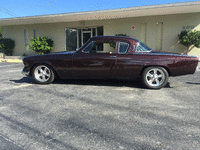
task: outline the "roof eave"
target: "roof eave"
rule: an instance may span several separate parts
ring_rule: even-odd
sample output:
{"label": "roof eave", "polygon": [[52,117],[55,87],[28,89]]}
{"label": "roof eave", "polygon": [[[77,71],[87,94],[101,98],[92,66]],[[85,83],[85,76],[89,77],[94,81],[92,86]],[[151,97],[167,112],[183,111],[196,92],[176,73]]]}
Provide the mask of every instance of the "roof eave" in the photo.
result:
{"label": "roof eave", "polygon": [[20,17],[14,18],[0,19],[0,26],[16,25],[31,24],[53,23],[63,22],[67,22],[89,20],[94,20],[111,19],[122,18],[137,17],[148,16],[163,15],[178,14],[189,13],[193,13],[200,12],[200,1],[196,1],[194,2],[178,3],[168,4],[156,5],[148,6],[132,7],[128,8],[114,9],[97,11],[79,12],[63,14],[44,15],[38,16]]}

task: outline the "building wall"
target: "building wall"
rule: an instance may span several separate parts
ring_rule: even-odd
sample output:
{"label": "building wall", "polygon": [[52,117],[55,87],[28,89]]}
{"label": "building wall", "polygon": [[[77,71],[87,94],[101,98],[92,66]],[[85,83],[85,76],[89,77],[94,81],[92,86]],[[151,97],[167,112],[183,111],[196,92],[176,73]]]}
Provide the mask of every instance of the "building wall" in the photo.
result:
{"label": "building wall", "polygon": [[53,52],[65,51],[66,49],[66,39],[65,30],[67,27],[70,28],[82,28],[90,26],[102,26],[101,21],[91,21],[89,22],[84,22],[86,23],[80,22],[74,22],[62,23],[42,24],[27,25],[9,26],[3,26],[3,36],[9,38],[11,38],[16,41],[15,42],[16,46],[15,47],[13,56],[14,55],[21,55],[24,53],[26,53],[28,55],[34,54],[35,53],[31,50],[28,50],[26,46],[25,47],[24,30],[28,31],[27,32],[28,36],[28,41],[34,37],[34,29],[36,29],[36,36],[48,36],[48,37],[53,39],[54,43],[54,47]]}
{"label": "building wall", "polygon": [[[107,21],[104,23],[104,30],[105,35],[116,35],[114,34],[122,33],[126,34],[131,37],[141,40],[143,40],[143,36],[141,35],[145,34],[141,31],[141,27],[143,28],[142,24],[146,24],[146,39],[145,43],[151,48],[155,50],[156,48],[156,40],[158,40],[156,36],[158,31],[157,32],[158,24],[156,23],[163,23],[162,36],[162,51],[171,52],[181,53],[185,51],[186,51],[186,47],[185,47],[178,43],[178,34],[185,28],[183,27],[191,29],[191,27],[194,27],[193,31],[194,30],[200,30],[200,13],[196,13],[192,14],[188,14],[170,15],[161,16],[143,17],[134,18],[120,19],[119,19]],[[194,48],[187,54],[191,55],[195,55],[200,56],[200,49],[196,48]],[[135,26],[134,30],[130,27]]]}
{"label": "building wall", "polygon": [[[104,35],[113,35],[122,33],[126,34],[131,37],[144,41],[147,45],[153,49],[170,52],[182,53],[187,49],[178,43],[178,35],[184,28],[189,29],[193,28],[196,30],[200,30],[200,13],[192,13],[190,14],[185,14],[169,15],[145,17],[128,18],[107,20],[109,19],[91,21],[79,22],[56,23],[48,24],[23,25],[15,26],[7,26],[3,27],[3,36],[14,39],[16,43],[16,46],[14,51],[14,55],[21,55],[24,53],[29,54],[33,54],[32,50],[27,50],[24,40],[24,30],[27,30],[28,34],[28,39],[33,38],[34,34],[34,29],[36,29],[37,36],[48,36],[54,40],[54,48],[52,52],[65,51],[65,28],[69,27],[74,28],[79,28],[100,26],[104,26]],[[194,48],[187,54],[191,55],[195,55],[200,56],[200,49]],[[163,49],[158,49],[160,45]],[[131,29],[134,25],[135,29]]]}

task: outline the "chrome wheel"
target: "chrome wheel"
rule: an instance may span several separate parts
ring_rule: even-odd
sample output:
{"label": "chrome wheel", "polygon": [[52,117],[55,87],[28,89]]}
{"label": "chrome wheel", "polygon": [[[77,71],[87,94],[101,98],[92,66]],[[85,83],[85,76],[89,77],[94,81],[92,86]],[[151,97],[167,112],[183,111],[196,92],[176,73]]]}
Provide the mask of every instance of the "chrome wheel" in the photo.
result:
{"label": "chrome wheel", "polygon": [[162,84],[165,80],[165,76],[163,71],[160,69],[152,69],[148,71],[146,75],[146,79],[149,85],[152,86],[158,86],[162,85]]}
{"label": "chrome wheel", "polygon": [[33,71],[33,75],[34,79],[37,83],[39,83],[43,84],[52,82],[54,79],[54,74],[53,70],[49,67],[45,65],[39,65],[35,67],[34,67]]}
{"label": "chrome wheel", "polygon": [[142,75],[142,79],[143,83],[147,88],[158,89],[163,87],[167,84],[168,80],[168,76],[169,76],[167,71],[163,68],[162,67],[158,67],[154,66],[156,67],[149,67],[144,70]]}

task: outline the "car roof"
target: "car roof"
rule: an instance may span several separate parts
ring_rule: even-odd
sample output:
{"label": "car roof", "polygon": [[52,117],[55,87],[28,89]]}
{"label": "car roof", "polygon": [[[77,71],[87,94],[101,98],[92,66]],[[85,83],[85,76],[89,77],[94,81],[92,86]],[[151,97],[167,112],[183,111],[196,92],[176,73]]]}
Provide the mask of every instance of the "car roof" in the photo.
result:
{"label": "car roof", "polygon": [[94,36],[90,39],[94,40],[98,40],[96,39],[101,40],[124,40],[122,39],[131,40],[139,41],[137,39],[125,36]]}

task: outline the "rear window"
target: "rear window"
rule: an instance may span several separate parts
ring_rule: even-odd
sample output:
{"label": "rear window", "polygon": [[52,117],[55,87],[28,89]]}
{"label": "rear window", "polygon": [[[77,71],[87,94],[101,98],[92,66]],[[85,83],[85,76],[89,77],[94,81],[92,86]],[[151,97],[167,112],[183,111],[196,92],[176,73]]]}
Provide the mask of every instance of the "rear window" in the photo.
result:
{"label": "rear window", "polygon": [[136,47],[136,52],[147,52],[152,51],[151,48],[150,48],[146,45],[143,43],[139,41]]}
{"label": "rear window", "polygon": [[128,43],[120,42],[118,46],[118,52],[119,54],[123,54],[127,53],[128,47],[129,49],[129,44]]}

